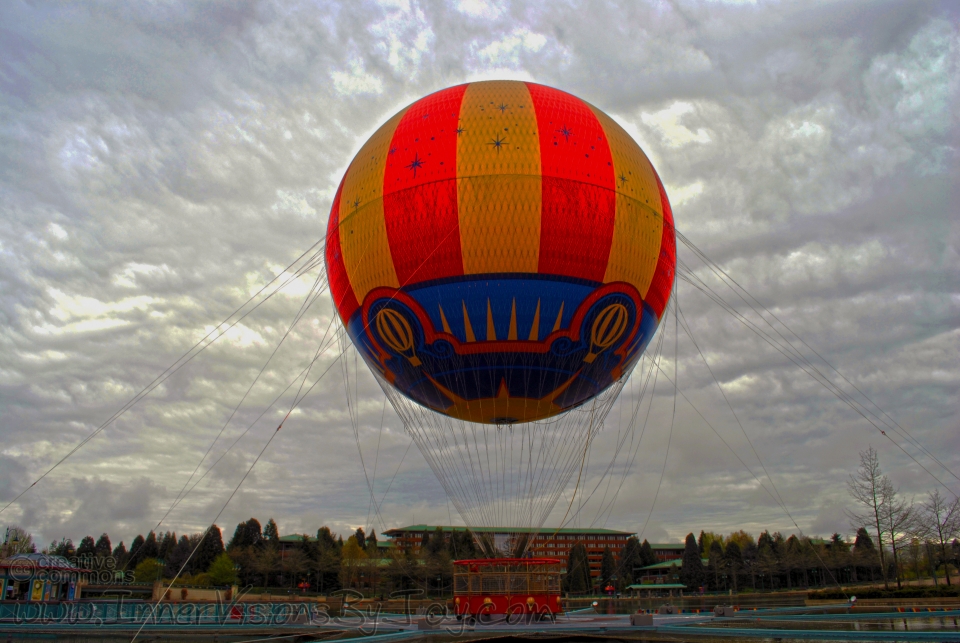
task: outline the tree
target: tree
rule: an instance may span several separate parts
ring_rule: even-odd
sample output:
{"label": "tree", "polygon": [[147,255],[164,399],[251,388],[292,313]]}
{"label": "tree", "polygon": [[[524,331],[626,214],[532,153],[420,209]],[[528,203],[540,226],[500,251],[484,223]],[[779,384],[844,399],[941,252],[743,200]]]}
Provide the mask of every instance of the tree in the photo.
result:
{"label": "tree", "polygon": [[116,569],[119,570],[125,569],[127,564],[128,554],[123,541],[122,541],[113,549],[112,555],[115,561]]}
{"label": "tree", "polygon": [[254,561],[254,570],[261,575],[264,586],[269,586],[271,578],[280,568],[280,556],[278,548],[270,543],[268,539],[267,545],[260,550]]}
{"label": "tree", "polygon": [[195,567],[195,557],[188,562],[191,553],[196,545],[199,535],[195,535],[191,537],[184,535],[179,538],[176,545],[167,555],[166,564],[164,568],[166,576],[171,578],[177,575],[182,569],[184,573],[191,573]]}
{"label": "tree", "polygon": [[947,586],[952,584],[949,564],[950,556],[948,551],[950,540],[960,533],[960,496],[949,501],[940,495],[939,488],[928,494],[927,500],[920,507],[920,518],[918,522],[922,536],[931,541],[934,549],[934,558],[931,563],[936,571],[942,564],[945,570]]}
{"label": "tree", "polygon": [[150,531],[141,546],[142,550],[139,555],[139,560],[144,560],[148,558],[158,558],[159,554],[159,546],[155,532]]}
{"label": "tree", "polygon": [[143,552],[143,546],[145,539],[142,535],[138,535],[134,539],[131,544],[130,550],[128,555],[127,566],[129,568],[135,568],[143,559],[142,550]]}
{"label": "tree", "polygon": [[138,583],[149,583],[158,580],[161,574],[161,567],[156,559],[152,558],[148,558],[141,561],[134,570],[134,581]]}
{"label": "tree", "polygon": [[362,549],[366,550],[366,538],[365,533],[362,527],[358,527],[355,532],[354,537],[356,542]]}
{"label": "tree", "polygon": [[612,552],[608,547],[604,547],[601,559],[600,574],[599,581],[600,589],[603,590],[613,581],[613,578],[616,574],[617,565]]}
{"label": "tree", "polygon": [[222,534],[218,526],[214,524],[205,532],[194,556],[196,562],[194,569],[200,572],[206,572],[217,557],[225,551],[222,539]]}
{"label": "tree", "polygon": [[86,560],[86,565],[92,564],[92,560],[96,554],[96,545],[92,536],[86,536],[81,540],[76,552],[77,558],[82,561]]}
{"label": "tree", "polygon": [[233,559],[225,551],[217,556],[210,566],[207,572],[212,584],[218,586],[228,586],[236,584],[237,580],[237,576]]}
{"label": "tree", "polygon": [[733,583],[733,589],[734,593],[738,593],[738,575],[743,566],[742,552],[736,540],[731,539],[727,544],[724,550],[724,563]]}
{"label": "tree", "polygon": [[655,564],[658,562],[657,558],[646,538],[641,545],[640,551],[641,565],[644,567]]}
{"label": "tree", "polygon": [[860,466],[855,474],[851,474],[847,483],[849,493],[853,499],[863,507],[863,511],[859,512],[847,511],[847,515],[855,529],[869,525],[875,528],[881,570],[885,588],[889,588],[884,551],[884,536],[887,532],[886,523],[883,519],[886,505],[889,501],[886,495],[892,487],[881,469],[877,452],[872,446],[865,451],[860,452]]}
{"label": "tree", "polygon": [[257,547],[261,545],[264,538],[260,523],[253,516],[248,520],[237,525],[233,536],[226,547],[227,551],[231,551],[235,548],[252,547]]}
{"label": "tree", "polygon": [[587,554],[585,546],[578,541],[571,549],[568,556],[568,562],[567,573],[564,579],[566,586],[566,591],[573,593],[586,593],[592,586],[592,582],[590,574],[589,560]]}
{"label": "tree", "polygon": [[32,553],[36,553],[36,548],[32,536],[25,530],[16,525],[6,528],[4,542],[0,549],[0,559],[17,554]]}
{"label": "tree", "polygon": [[695,589],[701,587],[704,583],[704,579],[705,575],[698,543],[693,534],[689,533],[686,538],[680,573],[681,583],[685,585],[688,589]]}
{"label": "tree", "polygon": [[916,530],[916,514],[912,502],[899,497],[899,490],[894,488],[890,480],[884,480],[884,491],[885,502],[881,507],[882,521],[887,529],[892,549],[894,566],[898,589],[902,588],[899,555],[902,545],[909,541],[911,534]]}
{"label": "tree", "polygon": [[262,538],[270,544],[279,547],[279,531],[277,525],[271,517],[263,529]]}
{"label": "tree", "polygon": [[364,549],[359,545],[356,533],[346,541],[341,552],[341,571],[340,582],[343,587],[355,587],[358,583],[360,571],[363,561],[368,557]]}
{"label": "tree", "polygon": [[158,558],[163,561],[167,561],[170,554],[177,545],[177,538],[175,533],[167,531],[160,540],[158,550],[159,548]]}
{"label": "tree", "polygon": [[105,558],[111,555],[112,552],[110,539],[107,533],[103,533],[95,543],[95,555],[100,558]]}
{"label": "tree", "polygon": [[723,553],[722,545],[720,540],[712,540],[708,554],[708,571],[713,577],[713,590],[717,591],[721,589],[720,576],[724,568]]}
{"label": "tree", "polygon": [[620,587],[621,591],[630,585],[638,583],[637,572],[638,568],[642,566],[640,554],[641,545],[635,536],[631,536],[626,542],[620,553],[618,563],[618,574]]}
{"label": "tree", "polygon": [[59,541],[52,541],[47,549],[46,553],[67,558],[75,557],[76,551],[73,543],[70,538],[63,538]]}

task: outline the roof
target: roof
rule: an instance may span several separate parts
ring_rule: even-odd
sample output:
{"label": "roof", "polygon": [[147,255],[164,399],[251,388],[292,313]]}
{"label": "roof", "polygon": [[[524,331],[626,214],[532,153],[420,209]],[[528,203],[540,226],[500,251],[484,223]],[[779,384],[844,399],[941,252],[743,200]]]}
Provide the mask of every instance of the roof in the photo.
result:
{"label": "roof", "polygon": [[650,546],[653,549],[664,549],[683,550],[685,547],[685,543],[651,543]]}
{"label": "roof", "polygon": [[649,584],[631,585],[626,588],[628,590],[649,590],[672,589],[682,589],[686,588],[686,585],[673,583],[668,584]]}
{"label": "roof", "polygon": [[39,553],[27,553],[25,554],[16,554],[0,561],[0,568],[13,568],[25,571],[31,569],[56,569],[77,572],[91,571],[86,569],[77,567],[64,557],[62,556]]}
{"label": "roof", "polygon": [[433,532],[439,527],[443,532],[470,531],[477,533],[531,534],[541,534],[545,535],[558,534],[614,535],[634,536],[634,532],[597,528],[578,529],[572,528],[562,528],[558,529],[548,528],[539,529],[535,528],[513,527],[474,527],[470,528],[461,526],[444,526],[420,524],[386,530],[382,533],[389,536],[394,536],[406,532]]}
{"label": "roof", "polygon": [[[674,566],[678,568],[682,565],[682,561],[678,560],[672,560],[658,563],[639,568],[641,570],[667,569]],[[703,559],[702,557],[701,561],[704,566],[709,565],[709,559]]]}

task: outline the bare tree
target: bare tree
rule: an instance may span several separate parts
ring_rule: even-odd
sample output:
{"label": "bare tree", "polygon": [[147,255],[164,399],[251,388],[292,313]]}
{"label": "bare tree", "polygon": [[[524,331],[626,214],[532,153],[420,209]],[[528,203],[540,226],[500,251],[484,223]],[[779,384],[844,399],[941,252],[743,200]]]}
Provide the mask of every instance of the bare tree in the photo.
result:
{"label": "bare tree", "polygon": [[889,588],[884,551],[884,536],[888,533],[886,527],[887,522],[883,520],[887,501],[886,492],[893,489],[881,470],[877,452],[872,446],[865,451],[860,452],[860,466],[855,474],[851,474],[847,483],[850,495],[864,508],[863,512],[846,511],[854,529],[870,525],[875,529],[877,537],[877,549],[879,554],[881,571],[885,587]]}
{"label": "bare tree", "polygon": [[899,497],[899,490],[894,488],[891,482],[884,475],[882,495],[884,501],[881,507],[881,520],[886,528],[891,545],[898,589],[902,588],[899,554],[903,544],[909,541],[911,537],[916,531],[917,522],[916,518],[917,513],[912,502]]}
{"label": "bare tree", "polygon": [[949,569],[949,561],[951,557],[948,551],[951,540],[960,534],[960,497],[955,497],[952,502],[942,497],[938,489],[928,494],[927,501],[921,505],[918,525],[921,536],[932,541],[937,551],[936,561],[933,565],[935,570],[942,564],[945,569],[947,586],[952,584]]}
{"label": "bare tree", "polygon": [[23,529],[17,526],[9,526],[5,532],[4,541],[0,547],[0,558],[25,553],[32,553],[37,551],[31,535]]}

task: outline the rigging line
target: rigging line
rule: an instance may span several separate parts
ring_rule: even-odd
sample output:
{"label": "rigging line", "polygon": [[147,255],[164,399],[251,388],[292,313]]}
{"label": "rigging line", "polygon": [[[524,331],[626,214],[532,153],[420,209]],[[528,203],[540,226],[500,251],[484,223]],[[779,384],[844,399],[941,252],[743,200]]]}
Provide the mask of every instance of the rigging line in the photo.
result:
{"label": "rigging line", "polygon": [[254,311],[293,280],[299,278],[299,274],[290,278],[225,329],[204,346],[206,340],[257,297],[290,268],[298,263],[303,257],[320,243],[319,240],[290,264],[287,268],[272,279],[225,319],[216,326],[133,397],[96,429],[85,437],[65,455],[48,469],[15,497],[0,509],[1,514],[30,490],[116,420],[156,388],[216,341],[243,319]]}
{"label": "rigging line", "polygon": [[[279,433],[285,421],[289,417],[290,413],[288,413],[270,436],[259,453],[238,483],[200,539],[197,544],[183,563],[175,576],[170,582],[168,586],[172,587],[202,544],[205,538],[225,510],[249,475],[260,460],[267,449],[274,439]],[[131,640],[131,643],[133,643],[142,631],[147,622],[145,618],[143,622]],[[162,593],[153,610],[158,609],[163,598]]]}
{"label": "rigging line", "polygon": [[678,305],[677,310],[681,325],[696,349],[702,361],[710,374],[728,407],[735,419],[754,455],[759,463],[771,485],[781,502],[784,502],[781,495],[758,453],[752,441],[747,434],[743,425],[726,395],[723,389],[698,344],[681,310]]}
{"label": "rigging line", "polygon": [[[298,374],[261,414],[249,425],[246,430],[237,437],[234,441],[210,466],[204,473],[190,488],[184,495],[171,509],[175,508],[185,500],[188,495],[193,492],[202,481],[245,436],[276,403],[296,381],[300,379],[300,374]],[[302,400],[312,389],[343,356],[339,354],[320,376],[314,384],[301,399],[296,401],[298,406]],[[318,351],[318,355],[314,358],[314,362],[316,361],[322,351]],[[308,365],[301,373],[310,370]]]}
{"label": "rigging line", "polygon": [[[722,281],[763,319],[762,315],[741,295],[739,291],[744,293],[769,315],[778,322],[796,339],[846,382],[883,415],[888,418],[892,425],[871,411],[870,412],[892,429],[896,425],[910,441],[949,473],[956,479],[960,481],[960,478],[942,462],[905,428],[900,425],[893,417],[876,403],[872,399],[794,331],[774,313],[768,309],[727,273],[708,257],[687,238],[678,232],[677,234],[683,243],[711,269]],[[737,286],[736,290],[726,282],[725,278]],[[764,319],[771,328],[775,327]]]}
{"label": "rigging line", "polygon": [[414,441],[410,440],[399,463],[391,480],[383,494],[377,506],[381,508],[393,483],[396,478],[408,452]]}
{"label": "rigging line", "polygon": [[[170,514],[199,484],[236,445],[280,399],[304,373],[309,373],[310,368],[318,359],[322,353],[327,334],[332,324],[332,319],[330,325],[328,325],[327,332],[324,336],[312,361],[293,378],[290,382],[266,408],[228,448],[204,473],[186,493],[181,492],[158,522],[153,529],[155,532],[161,526]],[[135,550],[131,550],[131,556]]]}
{"label": "rigging line", "polygon": [[[693,273],[682,276],[683,280],[692,285],[751,330],[797,366],[802,371],[830,392],[863,418],[901,451],[947,490],[952,496],[957,497],[956,493],[884,430],[868,415],[864,411],[870,412],[856,402],[844,391],[823,376],[826,381],[822,380],[808,370],[802,363],[798,362],[795,355],[787,352],[772,338],[714,293],[700,280],[701,287],[693,279],[699,280]],[[811,366],[815,372],[819,372]]]}
{"label": "rigging line", "polygon": [[[758,484],[786,515],[794,525],[801,537],[805,537],[803,531],[799,526],[786,506],[778,500],[776,496],[771,492],[753,470],[744,461],[716,429],[705,417],[687,396],[674,384],[680,396],[684,399],[724,445],[750,474],[757,482]],[[664,370],[658,366],[658,368],[667,380],[673,382]],[[815,554],[823,565],[826,567],[826,562],[825,564],[818,554],[815,550]],[[833,578],[834,582],[843,590],[836,578]]]}
{"label": "rigging line", "polygon": [[[380,421],[380,425],[374,466],[372,486],[370,498],[368,505],[368,510],[365,524],[370,524],[370,514],[372,506],[376,501],[376,499],[372,489],[375,488],[381,440],[382,440],[386,400],[388,399],[384,395],[382,403],[382,408]],[[381,523],[381,530],[385,526]]]}
{"label": "rigging line", "polygon": [[[662,352],[665,335],[665,331],[658,334],[658,342],[653,356],[650,361],[651,365],[650,373],[653,372],[653,384],[643,425],[641,431],[641,435],[629,460],[630,464],[625,469],[616,493],[611,501],[611,508],[618,496],[626,479],[626,473],[635,461],[642,443],[642,439],[645,434],[655,395],[657,382],[659,371],[653,368],[655,362],[658,365],[662,357]],[[634,408],[634,418],[630,421],[634,422],[639,413],[640,403]],[[650,377],[649,373],[641,391],[641,396],[643,396]]]}
{"label": "rigging line", "polygon": [[[675,419],[677,396],[679,389],[676,381],[673,382],[674,391],[673,407],[666,451],[665,452],[664,461],[653,502],[641,530],[638,535],[638,540],[642,537],[648,524],[656,505],[659,493],[665,474],[665,470],[671,445]],[[675,369],[674,378],[678,381],[678,341],[679,337],[677,325],[677,318],[678,282],[675,275],[673,300],[674,306],[675,330],[675,354],[674,361]]]}
{"label": "rigging line", "polygon": [[[292,331],[316,300],[323,288],[318,286],[325,273],[319,272],[311,289],[294,318],[268,358],[219,431],[178,494],[177,499],[181,496],[228,426],[265,371]],[[318,296],[313,296],[316,289]]]}

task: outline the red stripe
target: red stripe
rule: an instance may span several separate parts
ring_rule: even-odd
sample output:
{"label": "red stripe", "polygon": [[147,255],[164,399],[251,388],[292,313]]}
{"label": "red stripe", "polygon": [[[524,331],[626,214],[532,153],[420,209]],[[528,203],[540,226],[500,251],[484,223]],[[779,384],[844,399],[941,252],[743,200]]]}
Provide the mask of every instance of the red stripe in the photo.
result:
{"label": "red stripe", "polygon": [[402,117],[393,136],[384,176],[384,213],[388,239],[399,284],[403,286],[427,280],[463,274],[459,225],[456,175],[457,133],[460,109],[467,85],[459,85],[430,95],[413,104]]}
{"label": "red stripe", "polygon": [[581,278],[601,282],[606,271],[613,236],[615,215],[615,180],[612,156],[606,136],[601,125],[591,109],[579,99],[555,89],[527,82],[537,117],[542,167],[542,203],[539,272]]}
{"label": "red stripe", "polygon": [[676,259],[676,243],[674,223],[670,204],[662,183],[659,177],[654,170],[659,190],[663,215],[663,227],[661,245],[658,261],[652,281],[646,296],[645,300],[654,310],[661,319],[673,288]]}
{"label": "red stripe", "polygon": [[330,290],[336,307],[345,323],[348,322],[353,313],[360,307],[348,278],[343,260],[340,240],[339,221],[341,194],[346,176],[349,172],[349,167],[335,195],[328,224],[325,252],[327,276]]}

